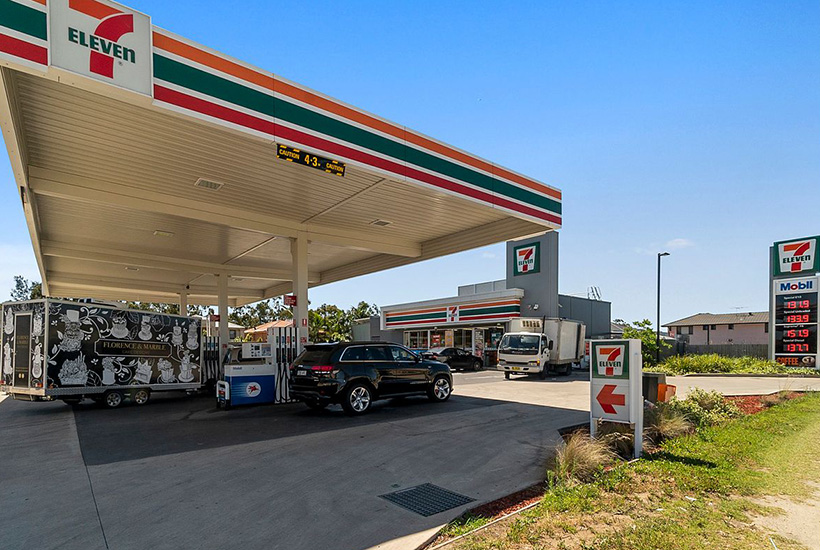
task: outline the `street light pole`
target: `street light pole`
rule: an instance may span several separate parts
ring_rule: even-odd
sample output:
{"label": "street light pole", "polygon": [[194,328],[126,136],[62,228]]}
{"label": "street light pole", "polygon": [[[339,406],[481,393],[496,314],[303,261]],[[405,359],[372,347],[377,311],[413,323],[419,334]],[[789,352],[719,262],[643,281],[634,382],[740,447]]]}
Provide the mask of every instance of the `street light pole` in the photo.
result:
{"label": "street light pole", "polygon": [[667,252],[658,253],[657,264],[657,313],[656,336],[656,365],[660,364],[660,327],[661,319],[660,321],[661,309],[661,258],[671,254]]}

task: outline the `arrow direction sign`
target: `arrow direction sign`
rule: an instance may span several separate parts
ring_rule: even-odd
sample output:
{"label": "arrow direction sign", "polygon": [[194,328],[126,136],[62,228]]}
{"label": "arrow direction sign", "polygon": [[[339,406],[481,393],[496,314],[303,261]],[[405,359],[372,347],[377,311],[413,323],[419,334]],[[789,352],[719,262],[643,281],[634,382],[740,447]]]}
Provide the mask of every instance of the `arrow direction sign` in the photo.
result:
{"label": "arrow direction sign", "polygon": [[642,362],[640,340],[590,340],[590,430],[594,435],[599,421],[629,424],[635,428],[636,457],[640,455],[642,444],[643,404],[642,387]]}
{"label": "arrow direction sign", "polygon": [[596,398],[604,412],[615,415],[617,412],[614,405],[623,406],[626,404],[626,395],[614,393],[617,387],[616,385],[604,385],[600,392],[598,394]]}

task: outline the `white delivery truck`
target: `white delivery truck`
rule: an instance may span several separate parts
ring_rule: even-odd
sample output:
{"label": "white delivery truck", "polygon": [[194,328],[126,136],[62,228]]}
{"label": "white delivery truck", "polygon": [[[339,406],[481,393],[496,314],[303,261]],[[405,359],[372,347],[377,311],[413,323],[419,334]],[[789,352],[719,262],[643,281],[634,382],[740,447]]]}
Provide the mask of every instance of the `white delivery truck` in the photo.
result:
{"label": "white delivery truck", "polygon": [[573,363],[581,362],[584,352],[585,326],[582,322],[563,319],[519,319],[511,322],[511,332],[505,333],[501,338],[498,349],[498,369],[503,371],[508,380],[512,374],[537,374],[544,380],[550,370],[565,375],[569,375]]}
{"label": "white delivery truck", "polygon": [[153,391],[191,391],[215,384],[216,372],[204,373],[202,337],[199,322],[196,318],[125,309],[105,304],[85,303],[52,299],[3,303],[2,311],[0,390],[16,399],[35,401],[61,400],[73,405],[88,397],[113,409],[127,399],[139,405],[147,403]]}

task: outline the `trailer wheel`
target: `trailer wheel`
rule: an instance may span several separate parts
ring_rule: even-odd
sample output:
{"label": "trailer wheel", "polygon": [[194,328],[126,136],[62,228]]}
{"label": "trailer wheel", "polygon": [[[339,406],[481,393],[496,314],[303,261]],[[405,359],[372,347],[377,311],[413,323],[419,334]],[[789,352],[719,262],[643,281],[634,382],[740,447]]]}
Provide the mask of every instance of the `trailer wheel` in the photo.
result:
{"label": "trailer wheel", "polygon": [[104,398],[103,402],[107,408],[117,408],[122,404],[123,400],[123,394],[119,391],[108,391],[104,394]]}
{"label": "trailer wheel", "polygon": [[150,399],[150,389],[136,389],[131,395],[131,400],[137,405],[143,405],[147,404]]}

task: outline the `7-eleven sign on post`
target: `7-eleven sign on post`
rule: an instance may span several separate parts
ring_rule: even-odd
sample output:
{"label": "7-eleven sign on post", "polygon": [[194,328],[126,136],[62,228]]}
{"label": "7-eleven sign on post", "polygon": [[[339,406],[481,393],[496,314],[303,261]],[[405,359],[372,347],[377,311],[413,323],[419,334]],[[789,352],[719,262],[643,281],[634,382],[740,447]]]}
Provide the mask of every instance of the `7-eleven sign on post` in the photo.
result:
{"label": "7-eleven sign on post", "polygon": [[642,446],[643,412],[641,341],[636,339],[630,340],[593,340],[590,344],[591,393],[590,412],[591,433],[595,433],[598,421],[603,421],[632,424],[635,429],[635,457],[639,456]]}

